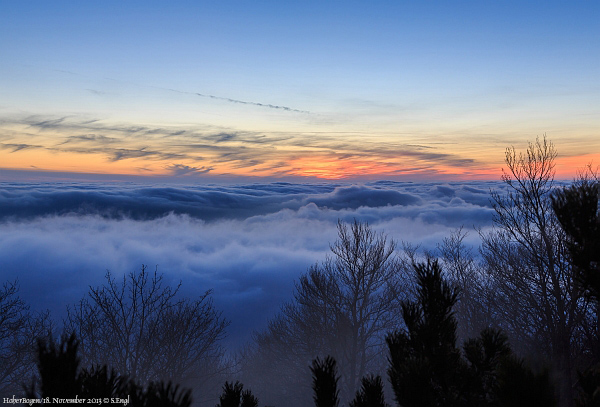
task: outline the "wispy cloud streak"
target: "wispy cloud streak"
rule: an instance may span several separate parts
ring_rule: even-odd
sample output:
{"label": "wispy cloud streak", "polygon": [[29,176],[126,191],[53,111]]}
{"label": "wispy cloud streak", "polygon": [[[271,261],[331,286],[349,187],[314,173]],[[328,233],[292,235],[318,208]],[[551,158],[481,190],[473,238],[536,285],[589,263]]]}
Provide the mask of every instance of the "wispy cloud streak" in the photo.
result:
{"label": "wispy cloud streak", "polygon": [[59,153],[74,155],[102,155],[107,165],[119,162],[122,169],[124,160],[131,160],[131,173],[137,173],[136,168],[149,168],[157,174],[174,165],[211,168],[210,175],[252,175],[285,177],[305,176],[327,178],[364,177],[371,175],[398,176],[405,174],[428,176],[481,171],[487,164],[462,155],[460,151],[450,150],[444,145],[426,145],[408,142],[405,137],[395,139],[392,135],[368,138],[365,142],[365,136],[351,133],[316,133],[270,131],[266,132],[241,130],[207,125],[159,126],[130,123],[112,123],[96,118],[73,116],[35,116],[4,118],[0,124],[0,131],[3,143],[0,147],[12,154],[20,154],[25,150],[35,149],[52,153],[50,160],[59,161]]}
{"label": "wispy cloud streak", "polygon": [[278,109],[291,112],[295,112],[299,113],[310,114],[310,112],[305,110],[301,110],[284,106],[279,105],[267,104],[257,102],[253,102],[245,101],[223,97],[216,96],[212,95],[207,95],[199,93],[195,93],[195,95],[208,98],[217,100],[221,100],[233,103],[263,107],[274,109]]}

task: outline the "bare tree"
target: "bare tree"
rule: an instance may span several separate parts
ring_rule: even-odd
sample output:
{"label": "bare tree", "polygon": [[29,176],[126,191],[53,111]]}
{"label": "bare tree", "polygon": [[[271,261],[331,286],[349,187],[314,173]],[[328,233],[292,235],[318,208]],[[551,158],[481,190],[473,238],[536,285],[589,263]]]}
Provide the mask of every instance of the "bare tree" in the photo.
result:
{"label": "bare tree", "polygon": [[218,342],[224,337],[227,323],[213,305],[208,291],[195,301],[177,298],[179,287],[163,286],[163,276],[150,272],[143,266],[141,271],[124,276],[121,285],[107,272],[105,285],[101,287],[90,287],[89,298],[82,299],[75,307],[68,309],[68,316],[65,322],[65,330],[76,334],[81,343],[80,348],[83,366],[105,364],[143,384],[150,381],[169,380],[190,387],[198,387],[219,369],[223,352]]}
{"label": "bare tree", "polygon": [[525,153],[517,153],[513,147],[506,150],[506,164],[509,170],[503,173],[502,179],[507,187],[506,193],[492,192],[496,230],[483,236],[482,254],[495,291],[495,314],[500,317],[503,327],[515,343],[524,344],[530,354],[537,353],[550,359],[554,368],[560,377],[561,406],[571,406],[573,398],[573,376],[575,365],[576,333],[587,312],[588,303],[582,298],[581,292],[573,277],[572,266],[566,244],[565,236],[552,210],[550,197],[553,190],[555,150],[553,145],[544,138],[529,145]]}
{"label": "bare tree", "polygon": [[50,328],[49,313],[32,314],[26,304],[18,295],[18,286],[16,282],[6,282],[0,290],[0,394],[8,395],[19,391],[24,383],[29,380],[35,366],[36,339],[46,334]]}
{"label": "bare tree", "polygon": [[449,237],[443,239],[442,243],[438,245],[439,260],[445,271],[449,283],[459,288],[459,298],[454,310],[458,324],[457,334],[459,343],[479,335],[482,330],[497,325],[492,304],[494,295],[494,291],[479,258],[473,253],[473,249],[467,246],[464,241],[468,234],[461,228],[452,233]]}
{"label": "bare tree", "polygon": [[[385,364],[382,350],[385,346],[385,334],[397,326],[400,300],[404,291],[403,269],[395,254],[396,243],[383,234],[375,232],[368,224],[355,221],[349,226],[338,222],[338,240],[330,246],[333,256],[327,258],[323,263],[312,266],[305,275],[301,276],[296,286],[294,301],[283,306],[281,312],[270,324],[266,332],[255,335],[255,354],[268,364],[279,382],[285,382],[289,377],[292,383],[297,383],[300,376],[309,379],[304,372],[312,359],[319,355],[330,354],[337,360],[340,374],[341,400],[349,399],[360,384],[360,379],[368,372],[382,372]],[[305,389],[297,391],[301,396],[307,393]]]}

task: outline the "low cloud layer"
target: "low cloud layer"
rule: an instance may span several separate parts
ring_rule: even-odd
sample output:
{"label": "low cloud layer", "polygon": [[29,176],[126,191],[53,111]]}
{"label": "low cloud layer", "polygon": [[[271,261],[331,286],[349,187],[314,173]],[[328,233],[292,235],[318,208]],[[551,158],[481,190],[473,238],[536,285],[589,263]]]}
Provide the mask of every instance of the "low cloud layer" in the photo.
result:
{"label": "low cloud layer", "polygon": [[[489,201],[489,189],[502,187],[496,183],[419,184],[392,182],[375,182],[362,185],[277,183],[233,186],[200,186],[180,187],[91,184],[38,184],[8,183],[0,184],[0,277],[3,281],[19,279],[21,295],[35,309],[49,308],[56,317],[64,317],[67,304],[73,304],[85,295],[89,286],[102,284],[107,269],[117,276],[140,269],[142,263],[163,273],[171,284],[183,281],[182,294],[192,297],[212,288],[216,304],[232,322],[229,332],[231,344],[239,344],[248,339],[252,330],[261,328],[277,311],[281,303],[291,297],[294,281],[312,264],[325,259],[336,236],[337,219],[350,222],[355,218],[369,223],[396,240],[418,244],[427,249],[432,249],[456,228],[486,227],[491,225],[492,211]],[[477,245],[477,235],[472,231],[469,242]]]}

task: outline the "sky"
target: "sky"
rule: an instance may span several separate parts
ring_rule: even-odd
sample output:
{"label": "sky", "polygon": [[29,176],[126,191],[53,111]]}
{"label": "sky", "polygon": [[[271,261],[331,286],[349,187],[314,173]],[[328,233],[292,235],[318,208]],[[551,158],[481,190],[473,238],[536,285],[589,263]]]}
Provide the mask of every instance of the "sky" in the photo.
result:
{"label": "sky", "polygon": [[569,179],[588,162],[600,162],[600,3],[588,1],[392,1],[175,1],[30,1],[0,0],[0,180],[78,179],[84,173],[88,179],[108,180],[123,175],[168,182],[330,180],[453,180],[498,179],[507,146],[523,149],[527,142],[545,134],[558,148],[557,175]]}

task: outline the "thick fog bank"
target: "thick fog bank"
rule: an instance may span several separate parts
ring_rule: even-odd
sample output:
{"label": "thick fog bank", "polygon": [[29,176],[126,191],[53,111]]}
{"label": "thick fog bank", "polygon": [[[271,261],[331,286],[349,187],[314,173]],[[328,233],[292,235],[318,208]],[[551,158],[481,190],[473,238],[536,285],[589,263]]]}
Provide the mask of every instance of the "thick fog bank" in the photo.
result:
{"label": "thick fog bank", "polygon": [[478,237],[473,227],[489,227],[492,222],[492,209],[489,201],[491,188],[502,188],[501,183],[479,182],[445,183],[408,183],[382,181],[358,185],[280,183],[232,186],[147,187],[133,184],[15,183],[0,183],[0,277],[3,281],[19,279],[20,295],[36,309],[50,309],[57,319],[65,315],[66,305],[73,304],[86,294],[89,286],[102,284],[107,270],[117,276],[139,269],[143,263],[165,274],[166,280],[174,285],[182,280],[181,294],[192,298],[212,288],[216,305],[232,323],[229,329],[229,342],[239,344],[246,340],[252,330],[261,328],[292,293],[294,280],[313,263],[325,259],[331,243],[336,239],[336,222],[356,219],[369,222],[375,229],[385,231],[391,238],[432,249],[455,229],[462,226],[470,232],[467,243],[478,245]]}

